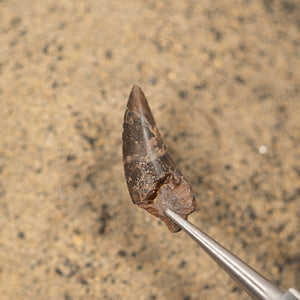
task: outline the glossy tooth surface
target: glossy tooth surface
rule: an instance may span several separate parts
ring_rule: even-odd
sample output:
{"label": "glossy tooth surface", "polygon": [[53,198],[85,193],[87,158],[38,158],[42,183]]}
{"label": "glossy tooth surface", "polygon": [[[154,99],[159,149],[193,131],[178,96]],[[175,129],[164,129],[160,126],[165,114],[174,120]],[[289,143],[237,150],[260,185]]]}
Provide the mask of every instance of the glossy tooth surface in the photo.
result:
{"label": "glossy tooth surface", "polygon": [[164,215],[164,211],[169,208],[185,218],[196,209],[196,205],[195,198],[190,184],[185,180],[169,154],[156,125],[147,101],[143,92],[138,86],[134,86],[130,94],[124,118],[123,143],[123,158],[125,175],[129,191],[133,202],[164,221],[171,232],[176,232],[180,230],[178,226]]}

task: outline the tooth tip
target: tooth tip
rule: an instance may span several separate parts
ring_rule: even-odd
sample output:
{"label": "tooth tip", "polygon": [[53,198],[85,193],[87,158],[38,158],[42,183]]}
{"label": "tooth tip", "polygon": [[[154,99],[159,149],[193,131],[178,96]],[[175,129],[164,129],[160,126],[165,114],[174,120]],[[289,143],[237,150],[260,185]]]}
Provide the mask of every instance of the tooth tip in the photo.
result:
{"label": "tooth tip", "polygon": [[130,98],[136,99],[141,98],[139,97],[145,98],[145,96],[141,88],[137,85],[133,85],[131,92]]}
{"label": "tooth tip", "polygon": [[132,91],[137,90],[141,90],[140,86],[136,85],[135,83],[132,87]]}
{"label": "tooth tip", "polygon": [[144,109],[148,106],[146,98],[141,88],[137,85],[133,85],[130,95],[128,103],[128,108],[132,109],[134,107],[141,109],[143,107]]}
{"label": "tooth tip", "polygon": [[136,100],[141,98],[145,98],[145,96],[140,86],[136,85],[133,85],[132,89],[131,90],[130,98],[131,98],[136,101]]}

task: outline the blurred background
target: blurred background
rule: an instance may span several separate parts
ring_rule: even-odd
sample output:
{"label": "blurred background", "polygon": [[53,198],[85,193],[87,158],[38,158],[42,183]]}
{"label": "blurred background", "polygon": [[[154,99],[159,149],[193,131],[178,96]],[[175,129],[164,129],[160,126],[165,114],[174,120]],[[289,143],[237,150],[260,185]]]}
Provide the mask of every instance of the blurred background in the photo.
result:
{"label": "blurred background", "polygon": [[139,84],[146,94],[159,128],[178,166],[192,185],[197,197],[198,209],[189,219],[286,291],[291,285],[299,289],[300,261],[299,212],[300,200],[300,84],[300,4],[297,0],[187,1],[45,0],[0,0],[0,299],[160,299],[185,300],[208,299],[249,299],[213,261],[191,240],[183,233],[171,234],[160,221],[132,204],[125,183],[121,153],[123,116],[132,84]]}

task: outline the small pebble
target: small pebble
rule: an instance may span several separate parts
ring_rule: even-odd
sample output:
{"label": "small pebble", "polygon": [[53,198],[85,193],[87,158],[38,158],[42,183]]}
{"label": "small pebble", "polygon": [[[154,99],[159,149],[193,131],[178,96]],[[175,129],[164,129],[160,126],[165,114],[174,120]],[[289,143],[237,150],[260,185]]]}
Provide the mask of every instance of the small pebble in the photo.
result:
{"label": "small pebble", "polygon": [[259,153],[261,154],[265,154],[269,151],[268,150],[267,146],[263,145],[262,144],[259,148]]}

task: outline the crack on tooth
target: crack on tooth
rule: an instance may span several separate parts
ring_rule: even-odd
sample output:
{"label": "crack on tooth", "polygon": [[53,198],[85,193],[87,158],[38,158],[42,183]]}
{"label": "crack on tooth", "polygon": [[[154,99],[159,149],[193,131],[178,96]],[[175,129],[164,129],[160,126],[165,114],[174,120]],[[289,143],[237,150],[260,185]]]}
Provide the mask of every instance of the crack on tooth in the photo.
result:
{"label": "crack on tooth", "polygon": [[167,180],[171,175],[172,174],[166,174],[161,178],[156,181],[155,182],[155,188],[148,193],[145,198],[146,201],[150,200],[150,203],[154,203],[160,189],[165,183]]}

